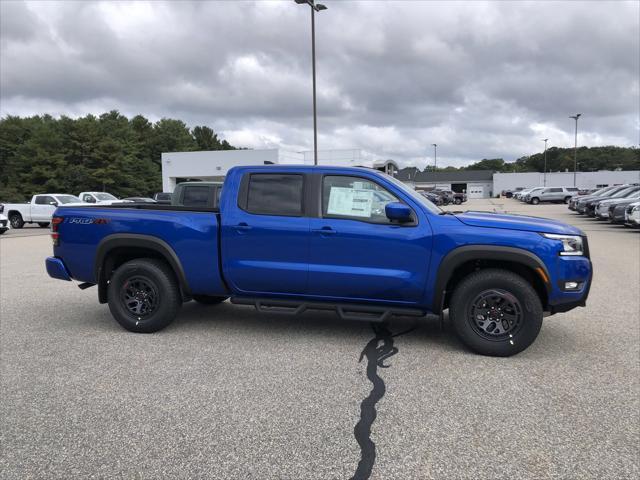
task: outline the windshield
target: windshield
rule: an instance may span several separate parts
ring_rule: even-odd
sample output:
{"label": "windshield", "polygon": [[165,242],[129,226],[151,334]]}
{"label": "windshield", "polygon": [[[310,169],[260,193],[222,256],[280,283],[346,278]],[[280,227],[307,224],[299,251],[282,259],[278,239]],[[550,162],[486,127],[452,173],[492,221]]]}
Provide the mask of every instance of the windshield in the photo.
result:
{"label": "windshield", "polygon": [[622,190],[613,195],[612,194],[612,198],[624,198],[630,196],[630,195],[638,190],[638,187],[631,187]]}
{"label": "windshield", "polygon": [[112,200],[116,200],[118,199],[114,196],[108,193],[95,193],[94,195],[97,199],[101,201]]}
{"label": "windshield", "polygon": [[405,193],[410,196],[417,202],[422,205],[426,207],[429,211],[435,214],[439,214],[444,211],[432,203],[429,199],[425,197],[415,190],[411,188],[404,183],[397,179],[388,175],[385,177]]}
{"label": "windshield", "polygon": [[76,203],[83,203],[78,197],[70,195],[57,195],[56,198],[60,204]]}

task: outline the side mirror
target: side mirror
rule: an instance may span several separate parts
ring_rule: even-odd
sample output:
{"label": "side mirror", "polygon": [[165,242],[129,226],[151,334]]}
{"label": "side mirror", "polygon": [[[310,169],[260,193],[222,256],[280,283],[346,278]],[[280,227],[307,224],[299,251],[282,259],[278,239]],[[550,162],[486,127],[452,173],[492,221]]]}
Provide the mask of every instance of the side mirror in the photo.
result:
{"label": "side mirror", "polygon": [[49,205],[54,206],[58,206],[58,203],[55,201],[51,201],[50,200]]}
{"label": "side mirror", "polygon": [[401,223],[412,222],[412,212],[411,208],[404,204],[399,202],[391,202],[385,205],[385,214],[389,220],[394,221]]}

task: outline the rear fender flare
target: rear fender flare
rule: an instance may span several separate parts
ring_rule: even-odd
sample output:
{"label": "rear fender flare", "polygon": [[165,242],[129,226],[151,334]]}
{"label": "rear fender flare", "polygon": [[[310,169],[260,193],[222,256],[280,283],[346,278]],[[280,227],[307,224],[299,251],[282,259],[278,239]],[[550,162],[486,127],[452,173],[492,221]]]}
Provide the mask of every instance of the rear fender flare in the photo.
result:
{"label": "rear fender flare", "polygon": [[[543,270],[547,280],[551,278],[547,268],[542,260],[536,255],[526,250],[518,248],[502,246],[478,245],[469,245],[456,248],[447,254],[443,259],[439,267],[435,283],[433,300],[432,305],[434,313],[440,314],[443,309],[446,293],[447,295],[446,287],[453,274],[456,269],[465,263],[476,260],[489,260],[510,262],[521,264],[537,272],[538,267]],[[542,280],[549,296],[551,289],[549,281]]]}
{"label": "rear fender flare", "polygon": [[98,245],[96,252],[96,256],[94,266],[94,275],[99,288],[99,301],[104,304],[107,300],[107,279],[104,273],[105,262],[110,252],[117,248],[141,248],[153,251],[157,253],[169,264],[176,276],[184,299],[191,297],[191,291],[181,263],[177,255],[170,245],[163,240],[159,238],[152,236],[137,234],[113,234],[102,239]]}

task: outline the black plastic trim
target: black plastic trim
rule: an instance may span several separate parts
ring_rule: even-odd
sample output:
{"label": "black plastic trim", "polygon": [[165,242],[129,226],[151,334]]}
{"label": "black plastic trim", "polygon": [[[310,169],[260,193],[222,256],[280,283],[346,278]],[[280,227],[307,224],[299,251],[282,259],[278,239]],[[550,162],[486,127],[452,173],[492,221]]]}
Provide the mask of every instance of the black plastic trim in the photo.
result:
{"label": "black plastic trim", "polygon": [[[469,245],[456,248],[447,254],[442,261],[439,268],[434,289],[434,297],[431,305],[435,314],[440,314],[443,308],[447,284],[456,268],[469,261],[478,260],[494,260],[518,263],[533,269],[540,268],[543,270],[547,278],[551,278],[547,269],[543,261],[536,255],[526,250],[512,247],[484,245]],[[547,293],[550,293],[552,287],[544,281]]]}
{"label": "black plastic trim", "polygon": [[137,234],[113,234],[103,238],[97,247],[94,268],[95,281],[99,286],[99,299],[101,303],[106,303],[106,291],[107,279],[103,274],[106,259],[109,252],[116,248],[123,247],[144,248],[152,250],[160,254],[169,264],[176,275],[184,298],[189,298],[192,294],[182,266],[180,261],[177,255],[170,245],[163,240],[152,236]]}

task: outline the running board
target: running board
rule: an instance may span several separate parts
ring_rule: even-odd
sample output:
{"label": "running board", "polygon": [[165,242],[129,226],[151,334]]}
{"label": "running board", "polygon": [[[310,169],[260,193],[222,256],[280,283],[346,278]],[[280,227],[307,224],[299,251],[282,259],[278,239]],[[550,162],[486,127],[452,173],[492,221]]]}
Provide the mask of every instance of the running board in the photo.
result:
{"label": "running board", "polygon": [[426,314],[424,310],[405,308],[390,308],[368,305],[349,304],[345,303],[303,302],[292,300],[238,297],[232,297],[230,300],[233,304],[254,306],[258,312],[266,313],[269,312],[296,315],[300,314],[308,310],[322,310],[335,311],[342,320],[350,320],[376,322],[383,322],[393,316],[409,316],[420,317]]}

